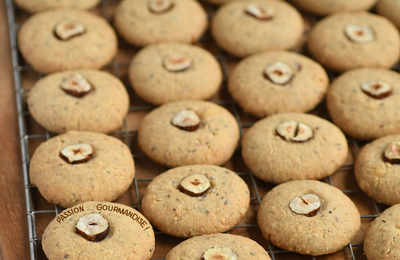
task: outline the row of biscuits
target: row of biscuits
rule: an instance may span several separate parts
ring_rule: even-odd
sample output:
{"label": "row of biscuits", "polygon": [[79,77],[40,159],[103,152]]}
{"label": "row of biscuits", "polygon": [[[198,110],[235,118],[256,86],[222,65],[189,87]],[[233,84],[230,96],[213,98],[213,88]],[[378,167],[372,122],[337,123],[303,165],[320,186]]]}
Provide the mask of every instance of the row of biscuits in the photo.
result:
{"label": "row of biscuits", "polygon": [[[178,103],[171,103],[161,107],[153,112],[147,117],[143,121],[141,127],[142,130],[139,130],[139,143],[142,143],[141,147],[146,154],[152,159],[157,162],[161,164],[167,165],[169,167],[173,167],[184,164],[190,164],[207,163],[221,165],[229,159],[233,152],[237,143],[239,137],[237,131],[234,129],[238,129],[237,125],[234,127],[231,126],[234,125],[233,121],[229,119],[229,117],[223,109],[217,108],[217,106],[212,104],[208,104],[207,102],[180,102],[182,103],[176,102]],[[250,66],[248,70],[253,71],[260,71],[259,73],[261,77],[259,77],[270,85],[279,85],[289,87],[289,89],[294,88],[296,82],[295,81],[299,78],[300,74],[299,72],[303,72],[303,70],[307,72],[306,76],[304,76],[304,80],[311,78],[313,78],[317,81],[322,81],[320,88],[325,89],[316,93],[316,101],[302,102],[310,107],[306,108],[299,108],[299,105],[295,106],[295,109],[300,109],[299,113],[300,112],[305,112],[310,110],[318,104],[322,100],[327,88],[327,80],[326,73],[317,66],[319,64],[313,65],[309,65],[316,67],[312,73],[308,72],[309,67],[307,62],[311,63],[311,59],[309,62],[305,57],[298,55],[300,57],[296,57],[295,54],[290,53],[286,52],[282,52],[278,53],[271,52],[263,55],[271,55],[271,56],[275,55],[275,58],[272,58],[272,61],[265,62],[265,65],[260,68],[252,67]],[[181,72],[183,72],[179,75],[185,74],[193,69],[198,69],[197,65],[202,63],[190,55],[187,55],[187,53],[192,54],[188,51],[183,51],[186,55],[182,55],[179,51],[185,48],[191,49],[182,44],[181,46],[172,44],[160,44],[158,45],[150,46],[147,48],[143,49],[142,54],[146,50],[150,50],[151,46],[153,48],[153,52],[156,52],[155,54],[150,54],[149,56],[143,55],[142,61],[137,62],[138,58],[136,58],[138,54],[132,62],[133,65],[136,61],[136,66],[131,65],[131,71],[133,67],[134,68],[138,68],[140,72],[136,72],[136,76],[131,76],[132,85],[135,87],[135,79],[140,77],[140,75],[144,75],[144,81],[146,84],[146,79],[150,79],[155,78],[156,84],[153,84],[154,87],[157,87],[157,85],[161,85],[160,82],[160,78],[154,77],[154,74],[158,75],[161,70],[162,73],[169,72],[173,72],[175,76]],[[273,141],[283,142],[283,145],[279,145],[276,147],[280,147],[286,145],[285,142],[289,143],[294,140],[289,140],[288,137],[293,139],[298,137],[290,135],[298,135],[298,133],[303,127],[303,123],[306,123],[312,127],[311,135],[311,139],[308,135],[305,140],[301,140],[307,145],[312,143],[309,139],[315,140],[313,139],[319,140],[321,131],[323,130],[319,130],[321,123],[321,128],[324,128],[326,123],[318,122],[316,127],[313,127],[313,120],[320,120],[318,119],[309,119],[311,121],[307,121],[308,119],[303,119],[301,115],[296,114],[292,115],[288,115],[284,114],[280,115],[278,113],[277,117],[270,116],[266,119],[272,120],[272,118],[277,118],[282,117],[279,123],[285,125],[284,131],[287,131],[287,133],[280,134],[278,128],[279,124],[272,128],[272,130],[266,130],[274,134]],[[292,174],[305,173],[305,176],[295,177],[289,174],[288,179],[281,181],[273,181],[270,179],[267,180],[272,182],[277,183],[283,182],[288,180],[292,180],[297,178],[304,179],[302,178],[311,179],[318,179],[331,174],[343,163],[341,158],[345,152],[347,155],[347,146],[345,142],[341,141],[337,141],[338,139],[334,140],[336,137],[332,137],[333,142],[336,141],[338,143],[334,145],[338,148],[329,150],[329,152],[335,150],[342,151],[338,153],[342,155],[334,158],[339,160],[334,162],[334,166],[324,165],[328,170],[323,167],[316,165],[315,167],[322,170],[325,175],[317,174],[313,168],[310,173],[302,169],[298,169]],[[59,99],[57,95],[66,95],[70,98],[70,96],[77,97],[72,95],[70,90],[74,87],[67,87],[67,91],[58,87],[65,81],[69,81],[70,85],[80,85],[81,81],[83,83],[81,84],[86,86],[91,84],[87,84],[88,82],[92,83],[92,80],[96,80],[97,76],[93,76],[92,79],[87,78],[90,77],[84,75],[83,80],[79,77],[83,77],[80,72],[75,73],[69,72],[61,72],[66,74],[60,77],[56,80],[57,84],[49,84],[47,83],[42,85],[51,85],[56,86],[56,91],[60,92],[55,96],[52,96],[51,100],[53,100],[56,104]],[[97,130],[90,129],[80,128],[80,126],[85,124],[89,120],[92,115],[91,115],[86,118],[85,117],[79,118],[63,119],[59,121],[73,124],[71,129],[69,126],[62,126],[61,131],[55,131],[48,127],[44,127],[58,133],[62,133],[66,130],[74,129],[74,127],[78,126],[77,130],[87,130],[98,131],[99,127],[97,126],[93,128]],[[385,98],[390,96],[390,101],[383,103],[382,99],[378,102],[385,104],[379,106],[391,107],[395,106],[399,104],[399,102],[396,102],[397,92],[396,82],[394,78],[393,81],[389,82],[390,87],[388,91],[386,87],[386,93],[390,93],[384,97],[379,98]],[[257,170],[256,168],[261,168],[261,171],[272,173],[273,171],[280,179],[281,174],[277,173],[276,174],[277,170],[267,171],[264,165],[261,166],[251,162],[249,163],[246,162],[251,170],[255,173],[257,177],[263,179],[261,174],[256,174]],[[391,77],[396,78],[395,73],[387,71],[381,70],[377,70],[369,69],[371,70],[362,71],[364,74],[369,75],[372,73],[382,74],[386,73],[391,75],[386,77],[384,82],[387,84],[387,78]],[[379,137],[379,133],[382,136],[387,134],[386,132],[379,129],[377,137],[375,133],[369,134],[371,133],[363,134],[362,132],[361,136],[367,135],[367,137],[362,137],[358,138],[368,140]],[[398,133],[398,127],[393,127],[396,123],[391,122],[386,119],[383,119],[385,125],[390,125],[389,133]],[[151,68],[157,67],[158,71],[156,70],[152,72],[147,70],[147,68],[143,68],[146,62],[146,59],[154,62],[155,56],[157,58],[154,64],[157,64],[147,66]],[[315,90],[311,90],[311,91],[305,94],[299,94],[297,98],[292,92],[288,92],[288,96],[295,96],[294,100],[298,100],[302,97],[311,96]],[[210,72],[205,72],[207,73],[203,75],[215,75],[216,79],[214,85],[219,85],[218,82],[222,79],[218,79],[218,69],[214,69],[214,71],[210,69]],[[367,88],[367,92],[362,87],[360,93],[364,93],[364,95],[370,97],[375,95],[374,88]],[[33,107],[37,107],[42,104],[42,100],[35,100],[30,97],[28,103],[29,104],[34,104]],[[96,108],[99,106],[89,102],[88,106],[83,109],[78,109],[79,112],[73,115],[80,115],[82,111],[88,111],[88,108],[93,107],[93,104]],[[43,120],[43,126],[46,122],[54,125],[55,120],[60,116],[55,114],[52,119],[47,119]],[[288,250],[291,250],[307,254],[322,254],[320,253],[316,253],[313,251],[299,251],[299,249],[289,247]],[[237,94],[238,98],[234,99],[241,105],[240,97],[243,99],[247,93],[246,89],[242,94]],[[369,82],[369,86],[373,86],[378,85],[378,89],[380,89],[382,84],[385,89],[386,85],[379,82]],[[220,140],[220,142],[218,145],[218,141],[215,143],[210,143],[210,141],[214,141],[215,136],[225,137],[227,140]],[[277,111],[282,107],[278,105],[277,108],[272,108],[276,111],[274,112],[264,114],[268,115],[280,112],[292,112],[291,110],[283,111]],[[100,83],[93,83],[94,89],[91,94],[100,92],[98,85]],[[182,125],[183,122],[186,122],[187,119],[193,120],[195,121],[194,125],[188,126],[184,124]],[[365,122],[361,121],[362,128],[368,131],[373,127],[366,126]],[[284,82],[275,82],[281,80],[282,80],[282,71],[286,72],[284,70],[289,71],[289,76],[285,75],[283,76]],[[285,245],[271,238],[268,239],[276,242],[272,242],[284,248],[285,248]],[[154,91],[163,93],[159,96],[163,97],[170,93],[167,91],[163,92],[158,89]],[[187,85],[191,85],[190,79],[183,84],[183,89],[187,89]],[[246,13],[258,19],[257,15],[255,17],[253,11],[246,10]],[[111,107],[114,107],[120,98],[114,98]],[[55,111],[65,110],[69,110],[69,106],[65,106],[65,107],[54,110]],[[316,160],[309,160],[312,162],[309,164],[305,164],[306,167],[313,166]],[[181,143],[183,146],[171,146],[167,146],[172,143]],[[369,81],[361,78],[362,82],[360,83],[354,83],[355,86],[359,86],[358,85]],[[45,110],[51,109],[56,105],[51,104],[46,106]],[[286,162],[283,164],[290,166],[294,164],[293,161],[288,160],[287,165]],[[150,91],[148,95],[149,96],[148,100],[143,97],[147,101],[154,103],[149,99],[153,97]],[[107,105],[102,112],[101,109],[99,114],[104,115],[107,110]],[[196,138],[191,143],[190,139],[190,135],[196,135]],[[155,213],[157,217],[152,221],[152,223],[157,221],[160,218],[156,218],[161,214],[159,213]],[[343,245],[342,245],[334,250],[338,250],[351,240],[346,240]],[[396,53],[396,51],[393,51],[389,59],[394,57],[394,58],[398,59],[397,55],[393,55],[393,52]],[[253,137],[256,139],[255,143],[259,146],[260,142],[258,137]],[[174,55],[167,55],[169,50],[170,49],[176,49],[171,53]],[[252,155],[247,157],[249,158],[257,160],[257,156]],[[116,110],[120,111],[117,117],[121,117],[121,111],[125,110],[122,108]],[[387,48],[387,45],[380,45],[379,48],[389,49],[391,48]],[[306,85],[304,88],[308,87],[308,83],[300,82],[300,85]],[[171,119],[173,122],[175,117],[177,117],[178,123],[171,123]],[[47,93],[41,93],[37,95],[42,98]],[[54,153],[58,156],[57,160],[64,159],[57,153]],[[113,130],[107,130],[102,130],[99,132],[105,132],[107,133]],[[141,88],[145,91],[150,87],[145,86]],[[247,82],[244,80],[239,78],[239,83]],[[187,131],[192,126],[199,128],[194,130],[191,129]],[[265,165],[273,167],[273,163],[268,163]],[[316,177],[312,177],[306,174],[313,174],[315,173]],[[204,57],[208,54],[201,53],[200,57]],[[206,64],[212,64],[213,61],[209,60],[211,61],[206,61]],[[34,114],[34,109],[29,108],[33,116]],[[326,128],[335,129],[335,127],[330,125]],[[214,153],[210,154],[207,154],[207,150],[210,150]],[[248,60],[243,60],[243,64],[249,63]],[[291,129],[295,129],[295,132],[293,132],[286,127],[291,127]],[[386,69],[392,65],[383,65]],[[356,87],[353,91],[354,92],[361,89]],[[112,115],[110,116],[105,116],[108,118],[112,118],[116,117]],[[99,124],[108,125],[108,121],[106,124],[104,121]],[[245,149],[242,149],[243,155],[245,158]],[[37,88],[34,88],[31,95],[33,96],[35,92],[34,90]],[[395,38],[391,38],[387,41],[390,41],[397,37],[395,33]],[[288,61],[285,60],[285,56],[289,56]],[[243,75],[246,76],[250,73],[244,72]],[[36,117],[34,116],[38,123],[40,119],[36,119],[41,116]],[[294,155],[295,161],[300,159]],[[276,70],[280,73],[275,73],[279,75],[273,75]],[[266,95],[271,97],[272,99],[277,98],[270,95]],[[159,101],[159,104],[165,103],[165,101]],[[349,127],[351,132],[355,130],[351,127]],[[326,137],[322,135],[322,139],[325,141]],[[337,123],[333,117],[334,122],[340,126],[340,123]],[[94,118],[96,122],[99,122],[98,118]],[[250,82],[250,85],[255,83],[248,80],[246,80]],[[263,157],[258,157],[258,160],[262,160]],[[392,119],[394,117],[389,115],[389,119]],[[277,167],[280,168],[282,164],[278,164]],[[99,200],[95,198],[93,198],[88,200]],[[287,173],[287,169],[284,169],[283,172]],[[393,36],[393,34],[389,32],[389,36]],[[208,97],[200,97],[201,100]],[[351,136],[351,134],[345,131],[345,133]],[[96,73],[98,72],[91,71],[89,73]],[[288,104],[294,103],[289,100]],[[284,95],[283,96],[281,100],[285,100]],[[333,251],[322,251],[325,253]],[[253,100],[248,103],[255,103]],[[43,115],[43,112],[39,112],[40,115]],[[344,125],[348,125],[348,122],[345,122]],[[349,237],[354,236],[353,232]],[[236,38],[242,38],[244,37],[238,36]],[[366,66],[370,66],[367,61]],[[322,64],[328,67],[330,66],[326,64]],[[139,90],[135,89],[135,91],[139,93]],[[379,90],[378,92],[378,96],[381,94]],[[343,100],[339,103],[343,105]],[[227,143],[230,148],[226,148]],[[122,191],[118,191],[114,195],[119,193]],[[45,78],[49,79],[52,75]],[[245,139],[244,137],[242,144],[243,145]],[[80,31],[78,35],[83,34]],[[230,90],[233,96],[234,92]],[[226,123],[226,121],[231,121],[230,123]],[[340,138],[344,137],[340,132],[341,136]],[[70,147],[70,150],[76,149]],[[85,198],[79,201],[85,201]],[[145,203],[144,205],[150,204],[152,203]],[[377,116],[378,119],[383,117]],[[319,153],[318,149],[316,154],[320,154]],[[126,179],[129,181],[130,176]],[[253,10],[252,8],[248,8],[249,10]],[[158,58],[157,55],[157,51],[159,53]],[[338,93],[342,93],[342,91],[338,91]],[[295,140],[296,144],[299,140]],[[149,142],[153,142],[150,146]],[[200,76],[200,79],[205,78]],[[356,79],[356,76],[351,77]],[[392,112],[392,109],[387,110]],[[260,138],[263,138],[262,133]],[[88,162],[91,162],[89,157]],[[279,62],[283,63],[284,65],[280,64]],[[239,68],[237,72],[239,75]],[[89,92],[83,94],[85,95],[89,93]],[[269,104],[272,102],[270,101],[267,103]],[[385,114],[390,113],[386,111]],[[170,150],[175,148],[177,150]],[[212,162],[208,161],[210,158]],[[355,230],[351,228],[352,232]],[[286,61],[285,63],[280,60]],[[145,77],[149,74],[148,78]],[[154,213],[153,210],[149,211]],[[54,33],[51,30],[50,33]],[[260,60],[264,60],[261,57]],[[310,76],[314,74],[316,76]],[[376,81],[376,77],[373,79]],[[78,84],[74,83],[78,81]],[[231,86],[230,82],[228,86]],[[313,86],[318,84],[312,84]],[[207,94],[210,96],[213,94]],[[260,115],[260,117],[264,116],[264,115]],[[381,125],[380,128],[384,128]],[[354,131],[357,133],[360,131]],[[79,144],[82,141],[78,141]],[[289,144],[289,150],[291,144]],[[186,144],[189,147],[185,147]],[[196,149],[192,148],[196,146]],[[250,148],[254,150],[254,147]],[[68,195],[64,196],[68,198]],[[85,30],[83,33],[86,34]],[[200,81],[199,79],[195,82]],[[90,95],[84,96],[89,97]],[[156,226],[161,229],[158,225]],[[286,235],[283,239],[285,240]],[[226,20],[225,18],[221,20]],[[368,33],[368,28],[366,30]],[[190,91],[188,95],[190,96]],[[299,93],[294,93],[295,95]],[[82,103],[78,101],[77,103]],[[153,102],[157,104],[156,101]],[[305,128],[307,132],[307,127]],[[364,30],[362,27],[361,30]],[[98,47],[102,48],[103,46]],[[178,61],[178,64],[175,63]],[[153,74],[153,77],[150,75]],[[179,90],[176,92],[179,93]],[[183,153],[180,152],[183,150]],[[171,6],[168,8],[172,8]],[[359,28],[355,28],[358,30]],[[178,52],[177,56],[176,52]],[[294,57],[290,57],[291,55]],[[63,105],[66,103],[62,103]],[[242,105],[243,107],[246,105]],[[124,115],[122,112],[122,116]],[[168,118],[168,120],[164,119]],[[165,134],[164,136],[161,134]],[[205,149],[205,153],[203,153]],[[71,164],[75,166],[77,165]],[[307,248],[307,244],[305,247]],[[382,81],[384,80],[379,79]],[[343,19],[343,17],[340,18]],[[393,45],[396,46],[396,44]],[[286,68],[289,67],[289,69]],[[337,69],[339,71],[341,70]],[[174,78],[177,79],[177,77]],[[254,95],[257,96],[257,94]],[[358,116],[355,117],[358,118]],[[61,142],[64,143],[64,141]],[[315,150],[312,151],[315,152]],[[253,168],[251,168],[254,167],[254,171]],[[41,190],[41,188],[38,189]],[[129,1],[124,1],[127,2]],[[350,36],[345,36],[348,37]],[[380,40],[380,35],[379,38]],[[183,65],[183,70],[182,68]],[[319,73],[318,71],[319,68]],[[201,87],[201,82],[200,85]],[[111,92],[113,91],[108,91]],[[167,100],[170,101],[172,100]],[[266,162],[261,162],[264,163]],[[109,199],[112,200],[114,199]],[[312,219],[314,218],[309,218]],[[186,231],[189,232],[191,231]]]}

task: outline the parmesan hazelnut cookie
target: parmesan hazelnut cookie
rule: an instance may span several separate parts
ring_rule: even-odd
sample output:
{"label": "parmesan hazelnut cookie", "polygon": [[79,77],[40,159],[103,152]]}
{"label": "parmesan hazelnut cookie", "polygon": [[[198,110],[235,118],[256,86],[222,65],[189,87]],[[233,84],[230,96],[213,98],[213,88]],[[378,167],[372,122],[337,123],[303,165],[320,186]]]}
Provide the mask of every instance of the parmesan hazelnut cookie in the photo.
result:
{"label": "parmesan hazelnut cookie", "polygon": [[230,2],[235,1],[237,0],[203,0],[206,2],[216,5],[220,5]]}
{"label": "parmesan hazelnut cookie", "polygon": [[400,192],[398,185],[400,182],[400,134],[396,135],[391,135],[380,138],[368,144],[362,148],[355,161],[354,170],[356,179],[361,189],[369,196],[378,202],[390,205],[400,203]]}
{"label": "parmesan hazelnut cookie", "polygon": [[153,110],[144,117],[141,122],[138,131],[138,142],[141,149],[149,158],[158,163],[168,167],[174,167],[182,165],[199,164],[206,164],[221,165],[228,161],[234,152],[239,140],[239,127],[237,122],[231,113],[224,108],[211,102],[195,100],[188,100],[184,101],[178,101],[165,104]]}
{"label": "parmesan hazelnut cookie", "polygon": [[215,260],[213,259],[240,260],[269,260],[271,259],[265,249],[256,242],[249,238],[237,235],[227,234],[212,234],[210,235],[205,235],[193,237],[182,242],[171,250],[167,255],[165,259],[168,260],[194,259]]}
{"label": "parmesan hazelnut cookie", "polygon": [[113,260],[128,259],[149,260],[153,254],[155,246],[155,241],[154,232],[149,222],[141,213],[130,207],[122,204],[103,202],[85,202],[64,210],[52,220],[45,230],[42,239],[43,250],[49,260],[62,259],[94,259]]}
{"label": "parmesan hazelnut cookie", "polygon": [[29,110],[34,119],[41,125],[48,130],[55,133],[61,133],[72,130],[90,131],[108,133],[117,129],[123,124],[123,119],[127,113],[129,108],[129,96],[122,82],[117,78],[106,72],[94,70],[74,70],[55,73],[38,80],[29,93],[27,101]]}
{"label": "parmesan hazelnut cookie", "polygon": [[205,31],[208,22],[206,12],[198,2],[194,0],[124,0],[118,6],[115,17],[114,24],[118,32],[125,40],[134,45],[141,46],[162,42],[175,42],[192,43],[197,41]]}
{"label": "parmesan hazelnut cookie", "polygon": [[327,108],[335,124],[346,134],[356,139],[365,140],[372,140],[390,134],[400,134],[400,76],[397,72],[381,69],[357,69],[343,74],[336,79],[329,88],[327,95]]}
{"label": "parmesan hazelnut cookie", "polygon": [[177,237],[190,237],[205,234],[218,233],[226,231],[235,226],[245,214],[249,206],[250,200],[249,190],[245,182],[236,173],[222,167],[209,165],[192,165],[178,167],[167,171],[154,178],[147,188],[144,195],[141,203],[142,207],[142,212],[151,223],[165,233]]}
{"label": "parmesan hazelnut cookie", "polygon": [[339,12],[350,11],[357,11],[368,10],[372,8],[378,0],[331,0],[327,1],[315,0],[290,0],[294,5],[304,10],[321,16]]}
{"label": "parmesan hazelnut cookie", "polygon": [[30,65],[37,71],[41,73],[46,74],[64,70],[77,69],[98,69],[103,67],[112,60],[117,51],[117,38],[115,32],[105,19],[89,12],[73,9],[53,9],[35,14],[22,24],[18,34],[18,40],[19,48],[23,56]]}
{"label": "parmesan hazelnut cookie", "polygon": [[275,183],[281,183],[293,180],[310,179],[320,179],[332,174],[343,164],[347,157],[348,151],[347,141],[344,135],[338,127],[326,120],[313,115],[297,113],[283,113],[274,115],[261,120],[255,123],[245,134],[242,140],[242,155],[246,164],[257,177],[265,181]]}
{"label": "parmesan hazelnut cookie", "polygon": [[78,0],[80,1],[72,0],[34,0],[36,1],[28,0],[14,0],[15,3],[21,8],[31,13],[34,13],[49,9],[56,8],[67,8],[86,9],[90,9],[96,6],[101,1],[99,0]]}
{"label": "parmesan hazelnut cookie", "polygon": [[132,60],[129,71],[129,78],[133,88],[138,95],[148,102],[158,105],[173,101],[188,99],[208,99],[217,92],[222,81],[222,72],[219,64],[215,57],[207,51],[199,47],[187,44],[179,43],[162,43],[148,46],[140,51]]}
{"label": "parmesan hazelnut cookie", "polygon": [[368,260],[392,260],[399,259],[400,251],[400,243],[398,239],[400,232],[400,225],[399,227],[400,219],[400,205],[395,205],[387,209],[376,218],[371,224],[366,233],[363,244],[365,254]]}
{"label": "parmesan hazelnut cookie", "polygon": [[293,52],[279,51],[274,51],[253,55],[241,61],[230,76],[228,82],[228,88],[234,100],[247,112],[258,117],[279,113],[290,112],[306,112],[313,109],[316,105],[322,101],[327,90],[329,82],[328,77],[322,66],[310,59],[302,55]]}
{"label": "parmesan hazelnut cookie", "polygon": [[69,132],[54,137],[41,144],[35,151],[30,162],[30,180],[33,185],[36,185],[42,196],[50,203],[59,204],[64,207],[70,207],[79,203],[87,201],[111,201],[116,199],[129,188],[133,180],[135,173],[134,162],[128,147],[118,139],[104,134],[88,132],[69,131]]}
{"label": "parmesan hazelnut cookie", "polygon": [[269,192],[264,197],[261,202],[257,215],[258,224],[264,237],[278,247],[287,250],[303,254],[316,256],[333,253],[343,248],[346,244],[350,243],[352,239],[356,234],[361,224],[360,215],[354,203],[340,190],[335,187],[329,185],[318,181],[309,181],[299,180],[278,185]]}
{"label": "parmesan hazelnut cookie", "polygon": [[379,0],[377,6],[377,13],[387,18],[397,26],[397,28],[400,28],[400,16],[398,15],[400,11],[400,0]]}
{"label": "parmesan hazelnut cookie", "polygon": [[309,35],[308,42],[308,48],[315,60],[325,67],[338,72],[342,72],[361,67],[390,68],[398,62],[400,53],[400,37],[397,28],[387,19],[381,16],[366,12],[361,11],[359,12],[342,12],[331,15],[321,20],[314,26]]}
{"label": "parmesan hazelnut cookie", "polygon": [[211,31],[214,38],[218,45],[231,54],[238,57],[245,57],[260,52],[274,50],[285,50],[293,48],[300,40],[302,36],[304,27],[302,17],[296,9],[285,2],[281,1],[259,0],[253,0],[249,1],[236,1],[230,2],[220,7],[215,14],[212,21]]}

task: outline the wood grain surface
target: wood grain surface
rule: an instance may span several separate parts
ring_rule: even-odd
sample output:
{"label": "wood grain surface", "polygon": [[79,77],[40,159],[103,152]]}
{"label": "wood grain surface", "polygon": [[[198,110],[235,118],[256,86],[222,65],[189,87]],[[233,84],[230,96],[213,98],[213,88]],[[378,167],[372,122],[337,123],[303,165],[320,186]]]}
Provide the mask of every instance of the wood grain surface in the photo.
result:
{"label": "wood grain surface", "polygon": [[22,168],[20,151],[14,86],[13,85],[13,72],[11,58],[11,51],[9,41],[9,35],[5,0],[0,0],[0,89],[1,93],[0,96],[0,258],[5,260],[20,259],[29,259],[29,247],[27,223]]}

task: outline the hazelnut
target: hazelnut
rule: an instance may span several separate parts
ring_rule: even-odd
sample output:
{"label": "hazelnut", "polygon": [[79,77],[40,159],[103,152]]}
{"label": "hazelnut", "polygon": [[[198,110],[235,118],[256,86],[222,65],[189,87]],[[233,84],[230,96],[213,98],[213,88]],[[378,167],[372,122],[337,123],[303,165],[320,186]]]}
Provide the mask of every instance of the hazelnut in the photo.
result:
{"label": "hazelnut", "polygon": [[238,258],[237,254],[229,247],[219,248],[221,247],[214,246],[214,247],[207,250],[203,255],[203,259],[206,260],[237,260]]}
{"label": "hazelnut", "polygon": [[194,197],[203,195],[211,186],[210,180],[204,175],[200,174],[192,174],[182,179],[180,183],[179,190],[189,195]]}
{"label": "hazelnut", "polygon": [[299,197],[295,197],[290,203],[289,206],[292,211],[296,214],[303,215],[309,217],[311,217],[317,214],[317,213],[320,209],[321,205],[321,201],[319,197],[317,195],[313,194],[305,194]]}
{"label": "hazelnut", "polygon": [[149,10],[153,13],[159,14],[164,13],[172,9],[173,5],[174,5],[171,0],[149,0],[148,2],[148,6]]}
{"label": "hazelnut", "polygon": [[351,25],[347,25],[345,28],[345,34],[352,42],[359,43],[365,43],[370,42],[374,40],[374,34],[372,29],[368,26]]}
{"label": "hazelnut", "polygon": [[372,81],[368,81],[361,84],[361,88],[364,93],[373,98],[377,99],[381,99],[386,97],[390,95],[392,91],[392,87],[387,83],[383,81],[379,80],[370,80]]}
{"label": "hazelnut", "polygon": [[77,164],[86,162],[92,157],[94,152],[92,146],[88,144],[83,143],[81,144],[71,145],[63,148],[60,152],[60,157],[67,162],[73,164]]}
{"label": "hazelnut", "polygon": [[188,56],[182,53],[179,53],[175,52],[165,56],[163,60],[163,65],[165,69],[171,72],[181,72],[186,70],[190,68],[192,61]]}
{"label": "hazelnut", "polygon": [[261,5],[251,4],[250,4],[246,6],[245,12],[250,15],[254,17],[259,20],[265,21],[270,20],[274,17],[274,10],[271,9]]}
{"label": "hazelnut", "polygon": [[60,39],[63,40],[68,40],[74,37],[82,34],[86,31],[84,25],[78,22],[72,21],[61,21],[61,22],[57,24],[54,30],[55,35]]}
{"label": "hazelnut", "polygon": [[171,121],[172,125],[182,130],[189,131],[195,131],[199,128],[200,124],[200,119],[196,112],[190,109],[186,109],[179,112],[173,117]]}
{"label": "hazelnut", "polygon": [[311,127],[303,123],[299,123],[295,121],[291,120],[290,121],[286,121],[278,125],[276,129],[276,133],[283,139],[287,141],[298,142],[304,142],[309,140],[312,139],[314,135],[313,131]]}
{"label": "hazelnut", "polygon": [[390,143],[389,143],[384,152],[384,160],[392,164],[400,164],[400,140],[398,141],[394,141]]}
{"label": "hazelnut", "polygon": [[60,86],[66,93],[72,96],[77,97],[82,97],[87,94],[92,90],[92,86],[90,84],[81,74],[77,73],[76,73],[65,79],[64,78]]}
{"label": "hazelnut", "polygon": [[98,213],[92,213],[85,215],[80,218],[79,219],[75,227],[76,227],[75,233],[80,235],[84,238],[89,241],[96,242],[103,240],[107,235],[109,230],[110,225],[107,219],[106,219],[101,215]]}
{"label": "hazelnut", "polygon": [[284,85],[290,81],[294,75],[294,73],[292,69],[285,63],[279,61],[274,63],[267,66],[264,70],[264,76],[275,84]]}

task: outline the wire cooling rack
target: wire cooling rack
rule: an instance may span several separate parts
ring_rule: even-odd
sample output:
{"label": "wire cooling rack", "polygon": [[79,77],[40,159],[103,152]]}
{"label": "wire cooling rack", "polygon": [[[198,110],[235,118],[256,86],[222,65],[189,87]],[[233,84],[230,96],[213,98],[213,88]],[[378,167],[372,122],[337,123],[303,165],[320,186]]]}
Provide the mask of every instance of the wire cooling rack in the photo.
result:
{"label": "wire cooling rack", "polygon": [[[36,187],[30,184],[29,177],[29,165],[31,156],[37,145],[52,137],[53,134],[43,129],[33,120],[28,111],[25,100],[33,83],[43,76],[34,71],[22,58],[17,45],[17,34],[20,24],[29,15],[17,8],[11,0],[6,0],[9,26],[17,108],[26,203],[29,241],[20,241],[29,244],[31,260],[47,259],[42,250],[41,243],[41,236],[48,223],[63,209],[59,206],[47,203],[41,196]],[[347,161],[338,171],[331,176],[320,180],[340,189],[354,201],[361,214],[361,229],[351,243],[338,252],[327,256],[317,257],[301,255],[277,248],[263,238],[256,223],[256,212],[262,198],[274,185],[259,180],[245,167],[240,155],[240,147],[235,153],[232,159],[224,166],[236,172],[246,181],[251,191],[251,203],[248,213],[240,223],[227,232],[250,237],[259,243],[266,249],[273,260],[292,259],[351,259],[356,260],[366,259],[363,253],[362,242],[366,230],[372,220],[378,216],[385,206],[377,203],[365,195],[357,186],[353,173],[353,163],[361,145],[352,139],[348,138],[349,154]],[[146,103],[138,97],[133,92],[127,79],[126,72],[131,59],[138,49],[131,46],[120,39],[118,55],[105,69],[121,79],[127,87],[131,100],[129,112],[121,129],[111,134],[126,143],[130,149],[135,160],[136,175],[130,189],[116,201],[140,210],[140,199],[146,186],[153,178],[167,169],[150,161],[140,150],[137,145],[137,128],[141,118],[154,107]],[[241,136],[257,119],[246,114],[233,101],[226,89],[226,81],[230,72],[238,60],[228,55],[216,46],[209,33],[205,33],[198,44],[213,53],[222,67],[224,78],[220,92],[213,97],[212,101],[226,108],[232,112],[240,127]],[[156,230],[156,249],[152,259],[162,260],[169,250],[184,239],[173,238]],[[102,0],[101,4],[93,11],[111,21],[113,12],[119,1],[113,0]],[[324,103],[311,112],[328,119]],[[202,3],[211,18],[216,7]],[[327,72],[332,78],[335,74]]]}

